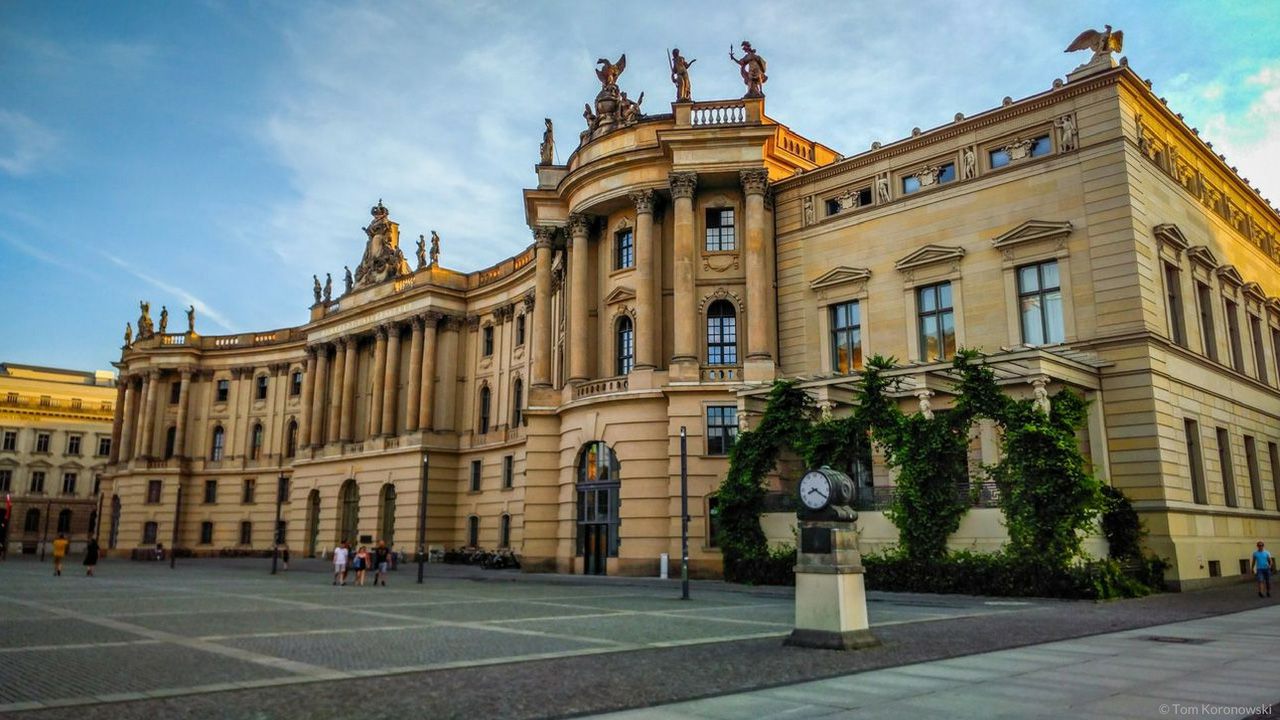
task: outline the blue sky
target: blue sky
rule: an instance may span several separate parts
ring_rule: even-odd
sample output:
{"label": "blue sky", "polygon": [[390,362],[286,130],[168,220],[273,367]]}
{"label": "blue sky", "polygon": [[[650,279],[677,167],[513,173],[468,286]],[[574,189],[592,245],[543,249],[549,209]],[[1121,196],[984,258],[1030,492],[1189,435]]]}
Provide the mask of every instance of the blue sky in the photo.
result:
{"label": "blue sky", "polygon": [[533,183],[543,116],[554,119],[561,162],[576,143],[582,105],[599,89],[591,65],[597,57],[629,54],[621,85],[651,112],[665,112],[671,96],[664,51],[674,45],[698,61],[691,72],[695,100],[739,97],[743,89],[727,48],[747,38],[769,62],[767,112],[797,131],[849,155],[940,123],[1044,90],[1088,57],[1061,51],[1081,30],[1109,23],[1125,32],[1125,54],[1134,68],[1274,203],[1280,203],[1280,10],[1278,2],[757,2],[314,2],[74,2],[0,1],[0,361],[102,369],[118,358],[124,323],[136,319],[139,298],[170,307],[174,328],[185,329],[182,309],[194,302],[203,335],[267,329],[305,323],[312,276],[359,263],[370,206],[382,198],[406,239],[439,231],[444,265],[466,271],[488,265],[530,244],[519,192]]}

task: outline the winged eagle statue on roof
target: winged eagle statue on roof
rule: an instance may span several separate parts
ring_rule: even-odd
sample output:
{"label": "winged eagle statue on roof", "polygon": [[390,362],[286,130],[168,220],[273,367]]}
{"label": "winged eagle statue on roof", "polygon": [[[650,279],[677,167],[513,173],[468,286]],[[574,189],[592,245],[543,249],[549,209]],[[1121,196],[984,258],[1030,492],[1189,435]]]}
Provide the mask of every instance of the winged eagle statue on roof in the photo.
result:
{"label": "winged eagle statue on roof", "polygon": [[1068,53],[1083,50],[1092,50],[1094,54],[1090,61],[1094,61],[1113,52],[1121,52],[1123,43],[1123,31],[1112,31],[1112,26],[1108,24],[1103,32],[1092,29],[1083,32],[1063,51]]}

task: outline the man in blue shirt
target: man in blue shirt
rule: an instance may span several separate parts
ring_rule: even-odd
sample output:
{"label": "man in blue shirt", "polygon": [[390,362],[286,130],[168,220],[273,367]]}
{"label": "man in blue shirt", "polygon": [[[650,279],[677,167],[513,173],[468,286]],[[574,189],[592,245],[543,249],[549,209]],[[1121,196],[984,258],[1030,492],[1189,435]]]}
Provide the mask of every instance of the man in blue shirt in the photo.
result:
{"label": "man in blue shirt", "polygon": [[1271,553],[1264,549],[1264,541],[1257,541],[1257,549],[1252,556],[1252,568],[1255,573],[1258,586],[1258,597],[1264,597],[1264,588],[1266,597],[1271,597],[1271,588],[1270,579],[1274,570],[1275,560]]}

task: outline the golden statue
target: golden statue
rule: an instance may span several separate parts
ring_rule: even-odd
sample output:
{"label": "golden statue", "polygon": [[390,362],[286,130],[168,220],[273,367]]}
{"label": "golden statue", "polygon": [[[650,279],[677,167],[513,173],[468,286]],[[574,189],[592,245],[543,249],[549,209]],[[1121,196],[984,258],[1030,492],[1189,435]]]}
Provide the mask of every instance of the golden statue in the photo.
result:
{"label": "golden statue", "polygon": [[740,72],[743,80],[747,87],[747,92],[743,97],[750,98],[765,97],[762,88],[767,79],[765,60],[756,53],[750,42],[745,40],[740,44],[745,55],[740,59],[736,58],[731,45],[728,57],[740,66]]}
{"label": "golden statue", "polygon": [[669,64],[671,71],[671,79],[677,90],[676,102],[691,102],[691,85],[688,71],[690,67],[696,60],[688,60],[680,54],[680,50],[677,48],[672,50],[669,59]]}
{"label": "golden statue", "polygon": [[595,63],[600,66],[595,72],[603,87],[607,88],[616,85],[618,77],[623,73],[626,67],[626,57],[624,52],[616,63],[612,63],[605,58],[599,58]]}
{"label": "golden statue", "polygon": [[1105,55],[1115,52],[1121,52],[1123,43],[1123,32],[1118,30],[1113,32],[1112,27],[1108,24],[1103,32],[1090,29],[1083,32],[1063,51],[1067,53],[1083,50],[1092,50],[1094,54],[1090,60],[1092,62]]}

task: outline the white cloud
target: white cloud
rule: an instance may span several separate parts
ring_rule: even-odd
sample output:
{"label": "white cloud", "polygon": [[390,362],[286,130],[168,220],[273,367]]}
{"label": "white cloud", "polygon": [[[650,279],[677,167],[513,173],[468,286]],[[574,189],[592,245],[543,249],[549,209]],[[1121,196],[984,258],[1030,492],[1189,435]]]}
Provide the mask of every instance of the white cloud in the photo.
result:
{"label": "white cloud", "polygon": [[[102,256],[131,275],[176,298],[186,305],[194,306],[197,312],[197,322],[202,318],[207,318],[228,332],[237,332],[231,322],[220,312],[192,294],[178,287],[140,271],[124,260],[110,253],[100,252]],[[176,308],[175,313],[179,310],[184,308]]]}
{"label": "white cloud", "polygon": [[59,143],[57,135],[29,117],[21,113],[0,109],[0,170],[14,176],[23,176],[33,173],[43,164],[47,164],[49,157],[56,149]]}

